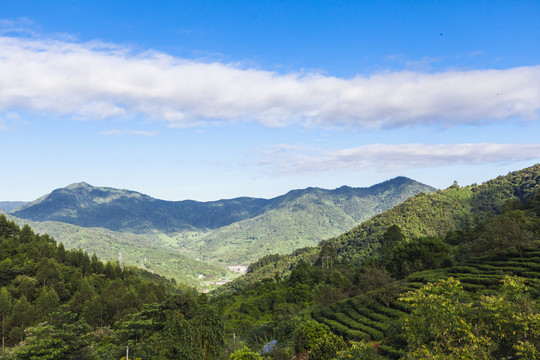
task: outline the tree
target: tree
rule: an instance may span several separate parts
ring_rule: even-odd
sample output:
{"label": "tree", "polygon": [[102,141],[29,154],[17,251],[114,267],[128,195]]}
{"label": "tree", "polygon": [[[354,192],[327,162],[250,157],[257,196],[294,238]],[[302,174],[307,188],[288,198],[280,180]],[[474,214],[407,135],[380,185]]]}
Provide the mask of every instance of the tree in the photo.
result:
{"label": "tree", "polygon": [[382,237],[380,242],[381,244],[380,252],[383,259],[387,259],[391,256],[392,248],[397,244],[405,240],[405,236],[402,232],[400,227],[396,225],[391,225],[393,226],[388,227]]}
{"label": "tree", "polygon": [[259,354],[251,350],[246,346],[244,346],[243,349],[238,350],[231,354],[229,360],[263,360],[262,356]]}
{"label": "tree", "polygon": [[51,284],[62,279],[62,276],[57,262],[51,259],[44,259],[39,263],[36,275],[36,279],[40,281],[44,288],[47,284]]}
{"label": "tree", "polygon": [[396,278],[402,278],[411,273],[427,269],[434,269],[440,267],[449,257],[449,253],[450,247],[438,237],[431,236],[425,237],[414,238],[409,241],[398,243],[392,250],[392,256],[389,264],[390,270]]}
{"label": "tree", "polygon": [[25,295],[22,295],[19,300],[14,302],[12,312],[11,321],[15,327],[10,331],[10,337],[15,340],[22,341],[24,337],[24,329],[28,326],[34,321],[35,317],[34,315],[35,311],[34,307],[28,301]]}
{"label": "tree", "polygon": [[314,321],[308,321],[301,325],[300,329],[297,331],[295,339],[295,350],[299,353],[309,353],[309,360],[330,360],[334,358],[338,352],[346,348],[346,344],[341,336],[333,334],[326,325],[318,323]]}
{"label": "tree", "polygon": [[203,354],[203,359],[214,359],[219,357],[224,345],[224,330],[225,328],[223,316],[217,308],[207,305],[203,305],[198,308],[192,320],[192,322],[196,327],[200,335],[200,348]]}
{"label": "tree", "polygon": [[59,296],[53,288],[44,288],[41,292],[37,299],[37,308],[38,314],[42,315],[42,316],[46,317],[50,314],[58,309],[59,303]]}
{"label": "tree", "polygon": [[402,286],[396,279],[391,276],[385,268],[376,266],[367,266],[355,278],[356,293],[370,293],[386,304],[386,306],[390,306],[390,301],[396,297],[400,293]]}
{"label": "tree", "polygon": [[485,232],[480,237],[477,243],[477,250],[484,252],[490,252],[494,249],[501,250],[512,248],[518,251],[521,257],[524,249],[534,244],[535,238],[532,229],[533,225],[530,219],[523,210],[511,210],[497,217],[487,224]]}
{"label": "tree", "polygon": [[540,352],[540,317],[538,303],[532,299],[523,279],[515,277],[506,277],[502,282],[501,290],[494,295],[484,296],[474,299],[464,290],[459,282],[452,278],[431,284],[403,296],[402,300],[411,303],[413,310],[405,319],[404,327],[408,345],[408,352],[404,359],[500,359],[504,358],[521,359],[535,359]]}
{"label": "tree", "polygon": [[11,295],[4,286],[0,291],[0,312],[2,316],[2,351],[4,351],[5,347],[5,326],[7,315],[11,312],[12,304],[12,299]]}
{"label": "tree", "polygon": [[89,342],[88,332],[90,327],[77,319],[77,315],[69,311],[67,305],[62,305],[59,310],[52,315],[53,323],[43,323],[27,329],[28,336],[25,343],[15,349],[15,354],[17,359],[26,360],[33,360],[44,359],[49,360],[64,359],[68,360],[86,358],[90,353],[88,348]]}
{"label": "tree", "polygon": [[327,241],[323,245],[319,255],[319,259],[321,260],[321,268],[331,268],[333,260],[335,260],[337,256],[337,252],[331,242]]}

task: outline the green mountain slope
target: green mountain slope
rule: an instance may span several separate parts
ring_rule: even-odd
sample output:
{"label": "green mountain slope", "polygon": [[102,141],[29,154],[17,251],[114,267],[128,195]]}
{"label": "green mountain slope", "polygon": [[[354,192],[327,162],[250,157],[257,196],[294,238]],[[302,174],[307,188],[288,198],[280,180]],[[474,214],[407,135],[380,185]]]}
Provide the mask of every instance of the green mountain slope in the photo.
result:
{"label": "green mountain slope", "polygon": [[245,264],[255,261],[265,255],[273,253],[287,254],[299,248],[315,245],[321,241],[341,234],[377,213],[387,210],[406,199],[420,192],[432,192],[433,188],[403,177],[399,177],[367,188],[342,187],[334,190],[314,188],[292,191],[285,195],[271,200],[271,203],[261,215],[232,224],[202,235],[195,241],[191,238],[180,238],[179,245],[192,251],[199,257],[211,261],[220,260],[227,263],[240,263]]}
{"label": "green mountain slope", "polygon": [[0,201],[0,212],[5,212],[10,211],[17,208],[22,206],[26,204],[26,202],[18,201]]}
{"label": "green mountain slope", "polygon": [[222,266],[218,267],[202,261],[198,261],[191,257],[181,254],[178,249],[173,249],[168,242],[172,240],[161,233],[140,234],[117,232],[102,228],[87,228],[65,223],[48,221],[44,222],[35,222],[18,218],[8,215],[9,218],[20,225],[27,224],[38,233],[47,234],[57,239],[61,239],[66,249],[82,249],[91,254],[95,253],[101,258],[107,261],[117,261],[121,253],[122,260],[124,264],[144,269],[195,287],[200,287],[199,275],[204,275],[204,279],[214,279],[229,278],[235,275]]}
{"label": "green mountain slope", "polygon": [[380,239],[388,227],[392,225],[399,225],[406,237],[419,236],[441,235],[449,231],[463,228],[477,221],[498,214],[506,203],[510,201],[521,201],[532,198],[540,186],[540,163],[528,168],[510,173],[505,176],[500,176],[479,186],[474,184],[466,187],[452,186],[446,190],[428,194],[419,194],[407,200],[398,206],[363,223],[332,241],[339,253],[349,260],[356,259],[360,260],[378,247]]}
{"label": "green mountain slope", "polygon": [[[385,231],[392,225],[398,225],[406,237],[440,235],[444,236],[449,231],[461,229],[480,221],[498,214],[506,203],[532,198],[540,187],[540,163],[531,167],[510,173],[479,185],[474,184],[466,187],[452,186],[445,190],[440,190],[429,194],[421,193],[386,211],[373,217],[339,236],[328,240],[338,252],[341,259],[356,264],[364,263],[380,246],[380,241]],[[300,249],[291,254],[275,257],[270,261],[264,259],[251,265],[252,271],[245,277],[236,280],[238,284],[243,284],[272,275],[277,272],[283,275],[289,272],[290,265],[305,261],[316,261],[322,248],[322,244],[317,247]],[[236,288],[237,284],[231,284],[231,288]]]}
{"label": "green mountain slope", "polygon": [[[460,188],[456,186],[431,194],[421,194],[361,224],[349,232],[315,247],[299,249],[288,255],[269,255],[250,265],[250,273],[215,291],[225,307],[227,330],[235,329],[239,341],[244,341],[257,348],[270,339],[277,339],[282,353],[310,353],[309,357],[395,359],[451,358],[520,359],[538,358],[540,348],[540,164],[510,173],[482,184]],[[373,347],[378,347],[382,357],[366,353]],[[363,342],[347,349],[346,339]],[[319,338],[311,343],[304,335]],[[339,350],[347,352],[336,357]],[[448,279],[435,285],[427,284]]]}
{"label": "green mountain slope", "polygon": [[110,230],[140,233],[156,230],[166,233],[192,229],[214,229],[256,215],[268,201],[263,199],[241,198],[208,202],[199,202],[187,200],[177,202],[160,200],[137,192],[103,187],[95,187],[83,182],[55,190],[49,194],[10,213],[17,217],[35,221],[58,221],[86,227],[102,227]]}
{"label": "green mountain slope", "polygon": [[[177,202],[158,200],[136,192],[107,188],[97,188],[81,182],[55,191],[10,213],[14,216],[38,222],[51,221],[44,230],[52,234],[60,241],[89,250],[89,246],[97,247],[96,253],[108,259],[118,246],[109,245],[107,252],[95,245],[90,245],[93,240],[99,243],[110,241],[111,235],[105,230],[101,240],[98,227],[113,231],[134,234],[133,236],[113,236],[121,241],[128,257],[139,258],[139,250],[132,256],[128,254],[131,241],[135,250],[142,245],[159,248],[223,265],[246,265],[269,253],[288,253],[300,247],[316,245],[319,241],[342,233],[362,221],[420,192],[432,192],[434,188],[403,177],[399,177],[368,188],[343,187],[333,190],[313,188],[292,191],[282,196],[270,199],[241,198],[208,202],[182,201]],[[54,228],[60,223],[67,223],[91,229],[92,235],[83,238],[65,235],[74,233]],[[41,227],[37,223],[32,225],[41,231]]]}

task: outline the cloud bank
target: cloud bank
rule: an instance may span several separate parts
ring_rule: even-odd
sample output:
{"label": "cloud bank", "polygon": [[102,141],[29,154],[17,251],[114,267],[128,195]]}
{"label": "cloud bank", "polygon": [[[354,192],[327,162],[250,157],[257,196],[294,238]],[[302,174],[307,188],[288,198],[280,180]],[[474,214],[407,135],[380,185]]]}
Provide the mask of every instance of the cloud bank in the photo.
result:
{"label": "cloud bank", "polygon": [[0,113],[11,111],[27,111],[87,119],[129,118],[139,116],[165,122],[174,127],[190,126],[211,121],[249,121],[272,127],[289,125],[293,123],[308,126],[336,126],[368,128],[400,127],[414,125],[431,125],[448,126],[461,123],[478,123],[517,120],[533,121],[539,119],[540,99],[540,65],[498,70],[448,71],[434,74],[408,71],[381,73],[345,79],[314,73],[280,73],[244,67],[236,64],[211,63],[179,58],[153,51],[135,53],[130,48],[97,42],[81,43],[57,40],[0,36]]}
{"label": "cloud bank", "polygon": [[500,164],[510,162],[534,160],[540,159],[540,144],[512,144],[490,143],[477,143],[475,144],[443,144],[436,145],[414,144],[374,144],[354,148],[329,151],[319,154],[313,154],[297,149],[292,149],[288,146],[278,146],[264,156],[260,163],[263,166],[268,168],[273,173],[279,175],[308,175],[330,171],[346,170],[350,171],[369,170],[380,170],[393,172],[402,170],[460,165]]}

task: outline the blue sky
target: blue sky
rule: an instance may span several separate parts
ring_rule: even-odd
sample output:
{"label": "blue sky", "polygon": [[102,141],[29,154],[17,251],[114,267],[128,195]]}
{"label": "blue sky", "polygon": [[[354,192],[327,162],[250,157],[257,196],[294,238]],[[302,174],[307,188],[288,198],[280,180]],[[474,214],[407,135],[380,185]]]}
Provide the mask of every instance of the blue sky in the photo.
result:
{"label": "blue sky", "polygon": [[157,1],[48,1],[0,0],[0,150],[3,155],[0,192],[1,201],[32,200],[59,187],[84,180],[92,185],[131,189],[167,200],[213,200],[240,196],[273,197],[293,189],[309,187],[369,186],[401,174],[442,189],[457,181],[462,185],[481,182],[540,162],[540,1]]}

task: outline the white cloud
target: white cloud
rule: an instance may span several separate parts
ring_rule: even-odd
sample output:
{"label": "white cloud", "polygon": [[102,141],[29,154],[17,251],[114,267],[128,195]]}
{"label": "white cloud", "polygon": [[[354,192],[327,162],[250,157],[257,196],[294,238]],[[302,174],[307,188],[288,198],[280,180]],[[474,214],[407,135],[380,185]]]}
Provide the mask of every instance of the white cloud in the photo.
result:
{"label": "white cloud", "polygon": [[101,135],[108,136],[118,136],[127,134],[128,135],[147,136],[147,137],[156,135],[160,132],[156,131],[150,131],[138,130],[126,129],[122,130],[116,129],[112,129],[110,130],[104,131],[100,133]]}
{"label": "white cloud", "polygon": [[263,156],[260,164],[268,168],[275,174],[288,175],[299,175],[312,174],[330,171],[352,171],[367,170],[400,171],[410,169],[414,169],[461,165],[501,164],[505,163],[540,159],[540,144],[511,144],[489,143],[479,143],[475,144],[443,144],[435,145],[413,144],[376,144],[347,149],[328,151],[319,154],[311,152],[297,152],[284,146],[273,149]]}
{"label": "white cloud", "polygon": [[97,42],[83,43],[45,39],[35,39],[0,36],[0,112],[15,111],[33,111],[89,119],[129,118],[141,115],[179,127],[214,121],[255,121],[267,126],[283,126],[293,123],[299,123],[309,126],[348,126],[368,128],[395,127],[414,125],[437,125],[448,126],[459,123],[477,123],[512,120],[538,120],[540,105],[540,65],[498,70],[451,71],[432,74],[409,71],[381,73],[345,79],[313,73],[291,73],[285,74],[242,67],[232,64],[208,63],[178,58],[157,52],[132,53],[129,48]]}

